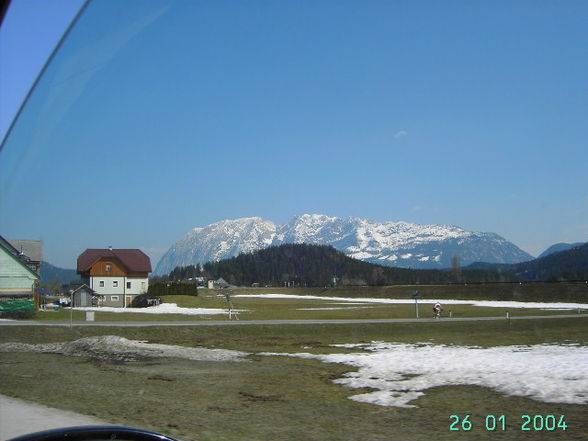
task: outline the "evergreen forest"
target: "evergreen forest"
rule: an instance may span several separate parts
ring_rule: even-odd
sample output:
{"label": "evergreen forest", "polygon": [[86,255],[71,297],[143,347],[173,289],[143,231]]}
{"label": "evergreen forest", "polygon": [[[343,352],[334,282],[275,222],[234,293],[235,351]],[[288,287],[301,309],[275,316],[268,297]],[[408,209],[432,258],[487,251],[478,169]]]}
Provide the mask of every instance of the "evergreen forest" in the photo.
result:
{"label": "evergreen forest", "polygon": [[376,265],[351,258],[330,246],[299,244],[286,244],[236,256],[233,258],[201,265],[193,265],[175,268],[169,275],[169,280],[180,281],[202,277],[214,279],[222,278],[232,285],[239,286],[250,286],[254,284],[261,286],[377,286],[401,284],[489,283],[518,281],[519,278],[495,269],[466,269],[454,268],[450,270],[417,270]]}

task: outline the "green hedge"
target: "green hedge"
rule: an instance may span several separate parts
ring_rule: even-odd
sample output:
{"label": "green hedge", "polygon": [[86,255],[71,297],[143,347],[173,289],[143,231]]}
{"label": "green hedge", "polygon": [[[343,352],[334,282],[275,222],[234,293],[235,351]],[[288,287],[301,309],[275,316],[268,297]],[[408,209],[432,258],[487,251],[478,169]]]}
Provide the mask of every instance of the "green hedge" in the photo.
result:
{"label": "green hedge", "polygon": [[13,312],[35,311],[36,310],[35,306],[34,301],[30,300],[11,300],[7,301],[0,301],[0,314],[4,313]]}
{"label": "green hedge", "polygon": [[197,286],[194,284],[175,282],[160,282],[158,283],[150,283],[149,285],[148,292],[149,296],[181,295],[190,295],[197,296]]}
{"label": "green hedge", "polygon": [[0,301],[0,317],[4,318],[17,319],[29,319],[34,317],[36,313],[36,309],[35,304],[33,300],[10,300],[8,301]]}

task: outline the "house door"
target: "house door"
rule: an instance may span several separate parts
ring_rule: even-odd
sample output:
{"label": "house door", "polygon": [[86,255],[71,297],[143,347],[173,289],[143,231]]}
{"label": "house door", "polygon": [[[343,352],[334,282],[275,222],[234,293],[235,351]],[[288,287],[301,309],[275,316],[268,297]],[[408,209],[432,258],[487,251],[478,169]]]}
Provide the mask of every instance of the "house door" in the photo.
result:
{"label": "house door", "polygon": [[131,296],[125,296],[125,306],[127,307],[131,306],[132,301],[133,297]]}

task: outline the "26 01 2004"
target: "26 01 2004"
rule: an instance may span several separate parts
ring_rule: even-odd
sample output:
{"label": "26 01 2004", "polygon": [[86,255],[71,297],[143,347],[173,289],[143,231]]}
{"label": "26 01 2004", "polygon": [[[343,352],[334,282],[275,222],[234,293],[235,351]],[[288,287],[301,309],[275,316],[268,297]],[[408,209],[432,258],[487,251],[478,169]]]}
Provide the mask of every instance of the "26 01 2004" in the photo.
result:
{"label": "26 01 2004", "polygon": [[533,431],[565,431],[569,429],[565,419],[565,415],[556,415],[552,414],[544,415],[539,414],[533,415],[525,414],[520,416],[513,421],[503,414],[497,415],[490,414],[478,419],[473,419],[471,415],[468,414],[464,415],[450,415],[450,420],[449,431],[464,431],[468,432],[477,428],[488,431],[503,431],[510,430]]}

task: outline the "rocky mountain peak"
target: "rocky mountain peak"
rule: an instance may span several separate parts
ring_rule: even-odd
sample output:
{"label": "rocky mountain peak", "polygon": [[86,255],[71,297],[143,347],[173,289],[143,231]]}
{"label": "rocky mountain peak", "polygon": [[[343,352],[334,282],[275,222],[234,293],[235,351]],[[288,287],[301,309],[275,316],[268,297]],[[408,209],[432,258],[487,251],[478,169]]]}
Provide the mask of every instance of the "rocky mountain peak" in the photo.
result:
{"label": "rocky mountain peak", "polygon": [[157,265],[155,275],[167,274],[176,267],[230,258],[239,254],[285,243],[302,243],[322,245],[330,245],[352,257],[374,263],[391,266],[418,268],[450,268],[453,256],[459,256],[462,265],[480,261],[496,263],[516,263],[532,259],[532,257],[505,239],[493,233],[471,232],[456,226],[440,225],[423,225],[406,222],[376,222],[365,219],[350,217],[345,219],[319,214],[303,214],[282,225],[276,225],[271,221],[256,217],[220,221],[207,226],[195,228],[171,247]]}

